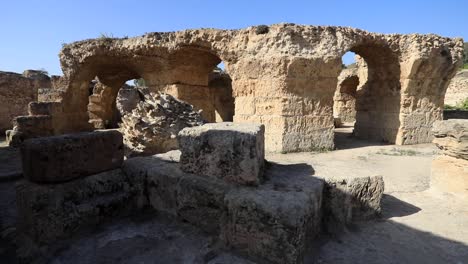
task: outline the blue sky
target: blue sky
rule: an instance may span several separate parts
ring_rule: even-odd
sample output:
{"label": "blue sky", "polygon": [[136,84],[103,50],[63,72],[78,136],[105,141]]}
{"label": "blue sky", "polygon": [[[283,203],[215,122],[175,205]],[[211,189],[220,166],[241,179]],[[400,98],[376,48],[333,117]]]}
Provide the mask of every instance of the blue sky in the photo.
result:
{"label": "blue sky", "polygon": [[[468,0],[448,0],[440,1],[430,0],[404,1],[398,0],[386,1],[368,0],[340,1],[336,0],[306,1],[257,1],[253,0],[209,1],[196,0],[188,1],[156,1],[118,0],[114,1],[96,0],[44,0],[40,1],[2,0],[0,20],[0,71],[8,71],[21,72],[26,69],[35,69],[44,68],[52,74],[61,74],[58,54],[62,44],[84,39],[97,37],[102,33],[111,34],[117,37],[128,36],[135,36],[154,31],[171,31],[184,29],[205,27],[235,29],[253,25],[286,22],[302,24],[351,26],[375,32],[390,33],[433,33],[450,37],[462,37],[468,41]],[[345,62],[349,63],[351,58],[347,57]]]}

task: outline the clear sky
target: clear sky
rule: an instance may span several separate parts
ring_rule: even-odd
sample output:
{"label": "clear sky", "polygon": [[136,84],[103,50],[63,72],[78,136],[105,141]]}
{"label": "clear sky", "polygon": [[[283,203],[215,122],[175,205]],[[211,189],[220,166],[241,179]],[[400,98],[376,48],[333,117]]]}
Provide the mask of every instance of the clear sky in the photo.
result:
{"label": "clear sky", "polygon": [[450,37],[462,37],[468,41],[468,0],[445,0],[441,1],[429,0],[393,0],[389,1],[367,0],[340,1],[336,0],[280,1],[230,0],[204,1],[200,0],[184,1],[168,0],[164,1],[98,0],[0,0],[0,71],[8,71],[21,72],[26,69],[36,69],[43,68],[51,74],[62,74],[58,58],[58,54],[62,44],[84,39],[98,37],[103,33],[117,37],[128,36],[135,36],[154,31],[170,31],[204,27],[233,29],[247,27],[253,25],[286,22],[301,24],[350,26],[381,33],[433,33]]}

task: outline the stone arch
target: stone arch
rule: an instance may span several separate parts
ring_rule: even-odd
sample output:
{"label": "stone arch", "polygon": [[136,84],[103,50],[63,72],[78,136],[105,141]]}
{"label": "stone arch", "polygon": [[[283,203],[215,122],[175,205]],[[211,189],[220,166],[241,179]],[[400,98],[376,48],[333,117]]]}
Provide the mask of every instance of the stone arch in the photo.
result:
{"label": "stone arch", "polygon": [[398,135],[400,126],[401,91],[400,74],[401,76],[399,54],[390,48],[388,44],[384,43],[365,43],[354,45],[350,50],[358,55],[364,60],[367,67],[367,80],[357,92],[355,96],[356,100],[355,106],[356,110],[356,120],[353,133],[359,138],[363,138],[391,143],[395,143]]}
{"label": "stone arch", "polygon": [[334,95],[333,113],[334,117],[345,123],[351,123],[355,122],[355,118],[356,114],[355,105],[357,89],[361,82],[357,72],[357,67],[351,68],[343,69],[338,78],[338,82],[337,89]]}
{"label": "stone arch", "polygon": [[169,77],[164,85],[159,88],[159,90],[170,94],[181,100],[185,101],[191,104],[196,108],[202,110],[202,116],[207,122],[228,121],[232,121],[234,109],[234,100],[232,96],[232,92],[231,79],[229,75],[228,70],[221,72],[214,71],[219,63],[224,61],[226,70],[229,66],[226,61],[222,60],[218,54],[212,50],[195,46],[184,46],[169,55],[166,73]]}

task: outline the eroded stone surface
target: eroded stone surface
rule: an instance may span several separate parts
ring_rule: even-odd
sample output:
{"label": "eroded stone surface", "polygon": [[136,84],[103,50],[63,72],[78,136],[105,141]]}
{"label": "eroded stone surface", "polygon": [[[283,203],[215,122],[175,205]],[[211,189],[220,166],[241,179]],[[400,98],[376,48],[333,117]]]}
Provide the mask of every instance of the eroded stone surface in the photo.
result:
{"label": "eroded stone surface", "polygon": [[[120,129],[124,137],[124,141],[126,148],[127,156],[148,155],[170,151],[178,148],[177,135],[182,129],[188,127],[199,126],[204,123],[199,112],[195,111],[191,105],[179,100],[168,94],[160,93],[147,93],[142,100],[138,102],[133,110],[123,114]],[[123,105],[120,106],[123,110]]]}
{"label": "eroded stone surface", "polygon": [[144,196],[144,178],[134,175],[128,176],[118,169],[63,183],[47,184],[39,184],[28,181],[22,181],[16,186],[19,226],[21,230],[39,244],[49,244],[60,239],[65,239],[76,233],[82,228],[95,226],[107,219],[130,214],[136,212],[146,204],[146,200]]}
{"label": "eroded stone surface", "polygon": [[51,84],[49,76],[37,71],[27,70],[22,74],[7,72],[0,72],[0,102],[2,102],[0,106],[0,133],[4,133],[8,129],[12,129],[12,121],[15,117],[28,114],[28,103],[34,101],[38,101],[38,88],[50,88]]}
{"label": "eroded stone surface", "polygon": [[214,124],[206,124],[200,127],[188,128],[181,130],[179,134],[179,144],[181,152],[180,162],[182,170],[191,173],[222,179],[229,182],[247,185],[258,185],[262,179],[264,166],[264,126],[253,124],[216,123]]}
{"label": "eroded stone surface", "polygon": [[255,26],[238,30],[200,29],[163,33],[150,33],[136,38],[104,38],[81,41],[63,46],[60,57],[65,80],[69,80],[63,96],[64,112],[54,114],[53,133],[60,133],[91,129],[87,112],[88,98],[87,84],[99,74],[100,81],[117,89],[129,79],[143,78],[151,91],[165,91],[178,97],[184,95],[188,102],[202,109],[212,109],[212,97],[209,92],[209,76],[222,60],[232,82],[232,95],[235,101],[234,122],[260,123],[265,125],[266,150],[277,152],[305,151],[313,149],[333,149],[333,97],[337,84],[337,78],[342,68],[341,57],[348,51],[353,51],[367,62],[369,75],[361,97],[356,102],[356,136],[399,144],[412,144],[432,141],[430,130],[434,121],[442,119],[443,97],[449,82],[461,64],[463,55],[463,41],[432,35],[419,35],[381,34],[345,27],[312,26],[289,24],[278,24],[269,26]]}
{"label": "eroded stone surface", "polygon": [[460,159],[468,160],[468,120],[462,119],[450,119],[452,120],[447,120],[435,122],[432,131],[435,137],[433,141],[439,149],[441,149],[443,154],[454,157]]}
{"label": "eroded stone surface", "polygon": [[61,182],[102,172],[108,170],[119,168],[123,161],[123,143],[122,136],[118,131],[112,130],[88,132],[49,137],[38,138],[26,140],[23,144],[21,150],[23,169],[23,173],[26,179],[35,182]]}

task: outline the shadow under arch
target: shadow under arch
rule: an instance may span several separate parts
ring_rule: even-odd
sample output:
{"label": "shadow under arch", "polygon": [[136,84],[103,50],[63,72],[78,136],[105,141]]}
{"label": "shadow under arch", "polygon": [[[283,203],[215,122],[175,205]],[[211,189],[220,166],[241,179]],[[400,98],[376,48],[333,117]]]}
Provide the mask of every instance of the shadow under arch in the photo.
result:
{"label": "shadow under arch", "polygon": [[386,44],[358,44],[348,49],[361,57],[367,66],[367,79],[360,89],[356,93],[356,102],[355,106],[356,110],[356,121],[353,133],[358,138],[390,143],[395,143],[396,141],[400,126],[401,90],[399,56]]}

